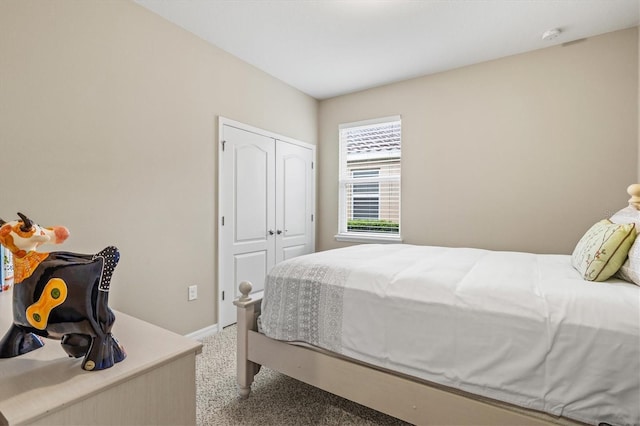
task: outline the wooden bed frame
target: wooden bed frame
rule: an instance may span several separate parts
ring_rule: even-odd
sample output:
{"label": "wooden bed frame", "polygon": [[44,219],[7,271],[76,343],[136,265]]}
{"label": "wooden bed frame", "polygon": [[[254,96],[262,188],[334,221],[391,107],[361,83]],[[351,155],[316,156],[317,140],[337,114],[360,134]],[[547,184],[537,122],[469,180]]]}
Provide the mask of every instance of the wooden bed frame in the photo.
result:
{"label": "wooden bed frame", "polygon": [[[255,374],[264,366],[316,387],[413,424],[424,425],[509,425],[582,424],[573,420],[555,416],[482,397],[382,369],[320,349],[297,345],[269,338],[258,332],[257,319],[261,310],[261,298],[250,299],[251,284],[243,281],[240,285],[241,297],[233,303],[237,306],[237,379],[240,398],[248,398]],[[631,197],[629,204],[640,210],[640,184],[633,184],[627,189]]]}
{"label": "wooden bed frame", "polygon": [[237,306],[237,371],[238,391],[241,398],[248,398],[255,374],[264,366],[321,389],[413,424],[422,425],[519,425],[580,424],[574,421],[492,400],[395,373],[319,349],[289,343],[272,339],[258,332],[257,321],[261,308],[261,298],[250,299],[251,285],[246,281],[239,285],[242,296],[233,303]]}

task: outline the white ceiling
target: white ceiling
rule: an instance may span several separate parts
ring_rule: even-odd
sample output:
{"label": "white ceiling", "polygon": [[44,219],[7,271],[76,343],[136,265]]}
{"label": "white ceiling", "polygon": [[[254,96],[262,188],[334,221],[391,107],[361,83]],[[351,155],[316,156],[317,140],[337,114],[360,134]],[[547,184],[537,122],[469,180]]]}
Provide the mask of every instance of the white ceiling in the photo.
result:
{"label": "white ceiling", "polygon": [[[139,4],[275,77],[318,99],[323,99],[389,83],[533,50],[639,25],[640,21],[640,0],[134,0]],[[561,28],[561,35],[552,41],[542,41],[542,33],[551,28]]]}

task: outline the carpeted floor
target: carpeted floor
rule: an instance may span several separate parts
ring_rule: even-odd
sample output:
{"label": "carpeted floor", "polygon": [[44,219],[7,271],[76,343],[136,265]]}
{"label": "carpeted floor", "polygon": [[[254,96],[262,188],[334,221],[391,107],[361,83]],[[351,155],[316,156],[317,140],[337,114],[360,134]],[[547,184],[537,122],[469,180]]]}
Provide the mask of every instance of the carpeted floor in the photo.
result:
{"label": "carpeted floor", "polygon": [[218,333],[203,340],[203,350],[196,360],[197,406],[197,422],[198,426],[213,425],[399,425],[407,425],[404,422],[313,387],[263,367],[256,377],[251,394],[247,400],[238,400],[235,380],[236,358],[236,330],[234,325]]}

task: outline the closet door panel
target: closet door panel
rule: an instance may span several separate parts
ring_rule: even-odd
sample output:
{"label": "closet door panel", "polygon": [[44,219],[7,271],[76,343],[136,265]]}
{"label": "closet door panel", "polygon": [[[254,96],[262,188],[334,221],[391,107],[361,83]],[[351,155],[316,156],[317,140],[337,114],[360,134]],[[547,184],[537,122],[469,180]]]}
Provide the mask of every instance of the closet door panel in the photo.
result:
{"label": "closet door panel", "polygon": [[277,229],[276,248],[276,263],[289,258],[313,252],[313,240],[312,236],[313,228],[312,210],[314,193],[313,188],[313,153],[311,149],[301,146],[277,140],[276,145],[276,225]]}
{"label": "closet door panel", "polygon": [[220,305],[220,322],[222,326],[234,323],[236,319],[235,310],[232,304],[232,300],[240,296],[238,286],[243,281],[250,281],[253,286],[253,292],[263,291],[265,275],[275,264],[275,139],[230,126],[223,125],[224,148],[220,153],[221,174],[219,183],[220,193],[221,221],[219,231],[220,286],[221,290]]}

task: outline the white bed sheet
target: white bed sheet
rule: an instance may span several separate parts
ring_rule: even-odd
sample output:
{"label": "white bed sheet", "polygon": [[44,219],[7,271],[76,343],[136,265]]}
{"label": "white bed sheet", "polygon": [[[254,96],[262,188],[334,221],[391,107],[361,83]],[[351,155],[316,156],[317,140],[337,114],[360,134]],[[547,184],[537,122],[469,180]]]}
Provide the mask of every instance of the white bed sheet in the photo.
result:
{"label": "white bed sheet", "polygon": [[266,280],[261,321],[262,330],[269,337],[281,340],[306,342],[375,365],[480,395],[593,424],[603,422],[622,425],[640,425],[640,287],[615,279],[600,283],[587,282],[571,267],[570,256],[407,245],[364,245],[332,250],[294,258],[276,265]]}

